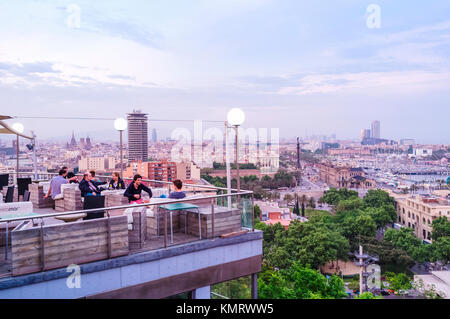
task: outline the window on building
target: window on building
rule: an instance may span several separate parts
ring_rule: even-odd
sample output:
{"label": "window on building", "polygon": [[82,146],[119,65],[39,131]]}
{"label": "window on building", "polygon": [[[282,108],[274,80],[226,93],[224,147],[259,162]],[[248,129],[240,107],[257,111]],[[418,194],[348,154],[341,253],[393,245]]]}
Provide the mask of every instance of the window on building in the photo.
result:
{"label": "window on building", "polygon": [[425,240],[426,236],[426,232],[427,231],[423,230],[423,237]]}

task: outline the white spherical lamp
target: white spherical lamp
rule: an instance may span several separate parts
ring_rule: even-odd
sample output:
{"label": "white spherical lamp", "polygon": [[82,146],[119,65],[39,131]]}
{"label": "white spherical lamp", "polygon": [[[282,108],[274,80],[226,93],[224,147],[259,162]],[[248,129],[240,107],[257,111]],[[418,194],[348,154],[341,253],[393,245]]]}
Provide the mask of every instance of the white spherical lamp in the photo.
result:
{"label": "white spherical lamp", "polygon": [[114,128],[118,131],[122,131],[126,130],[128,125],[127,121],[123,118],[117,118],[114,122]]}
{"label": "white spherical lamp", "polygon": [[15,123],[12,126],[13,129],[17,132],[21,134],[24,132],[24,127],[22,123],[17,123],[19,122]]}
{"label": "white spherical lamp", "polygon": [[245,114],[241,109],[237,108],[233,108],[228,112],[227,119],[228,123],[233,126],[238,126],[243,124],[245,120]]}

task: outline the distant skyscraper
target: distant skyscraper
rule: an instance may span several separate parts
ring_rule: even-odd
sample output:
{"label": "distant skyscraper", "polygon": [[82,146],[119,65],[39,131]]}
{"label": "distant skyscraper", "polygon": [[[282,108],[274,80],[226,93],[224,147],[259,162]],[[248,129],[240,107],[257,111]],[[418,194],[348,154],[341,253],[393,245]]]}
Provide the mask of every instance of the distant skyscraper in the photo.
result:
{"label": "distant skyscraper", "polygon": [[155,143],[157,142],[157,132],[155,128],[153,128],[152,133],[152,142]]}
{"label": "distant skyscraper", "polygon": [[133,113],[127,114],[128,124],[128,157],[130,161],[148,161],[148,121],[147,114],[143,113],[139,110],[133,110]]}
{"label": "distant skyscraper", "polygon": [[80,142],[81,148],[85,148],[85,138],[80,138]]}
{"label": "distant skyscraper", "polygon": [[372,122],[371,130],[372,134],[372,138],[380,139],[380,121],[376,120]]}
{"label": "distant skyscraper", "polygon": [[361,132],[361,141],[365,140],[363,139],[367,139],[371,138],[371,130],[367,129],[362,129]]}

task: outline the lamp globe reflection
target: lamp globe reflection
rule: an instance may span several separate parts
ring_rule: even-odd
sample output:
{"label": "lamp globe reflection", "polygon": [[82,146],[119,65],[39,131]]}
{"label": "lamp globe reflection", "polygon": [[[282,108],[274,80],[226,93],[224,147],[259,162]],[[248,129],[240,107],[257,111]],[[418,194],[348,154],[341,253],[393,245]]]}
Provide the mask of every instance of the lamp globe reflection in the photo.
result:
{"label": "lamp globe reflection", "polygon": [[12,126],[12,128],[16,131],[21,134],[22,133],[24,132],[24,127],[22,123],[17,123],[19,122],[15,123]]}
{"label": "lamp globe reflection", "polygon": [[227,115],[227,120],[230,125],[235,126],[239,126],[243,124],[245,120],[245,114],[241,109],[237,108],[234,108],[230,110]]}
{"label": "lamp globe reflection", "polygon": [[118,131],[122,131],[126,130],[128,125],[127,121],[123,118],[117,118],[114,122],[114,128]]}

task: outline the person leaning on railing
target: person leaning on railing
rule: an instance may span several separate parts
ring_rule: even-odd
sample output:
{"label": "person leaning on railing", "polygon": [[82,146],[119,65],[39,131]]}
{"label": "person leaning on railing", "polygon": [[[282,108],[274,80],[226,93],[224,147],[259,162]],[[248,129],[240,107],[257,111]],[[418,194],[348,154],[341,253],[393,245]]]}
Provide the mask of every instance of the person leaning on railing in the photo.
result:
{"label": "person leaning on railing", "polygon": [[83,197],[90,196],[100,196],[101,194],[101,189],[98,188],[98,186],[106,184],[106,182],[96,182],[92,180],[92,176],[90,172],[88,172],[84,174],[83,179],[79,184],[79,188],[81,192],[81,196]]}
{"label": "person leaning on railing", "polygon": [[120,174],[118,172],[114,172],[112,175],[112,179],[109,184],[108,189],[111,190],[115,190],[124,189],[126,188],[125,185],[124,181],[120,178]]}
{"label": "person leaning on railing", "polygon": [[145,191],[149,194],[150,199],[151,197],[152,199],[152,193],[151,189],[142,184],[142,176],[138,174],[134,176],[133,181],[128,187],[123,196],[128,198],[130,204],[134,204],[135,203],[140,204],[144,203],[144,202],[141,195],[143,189]]}

